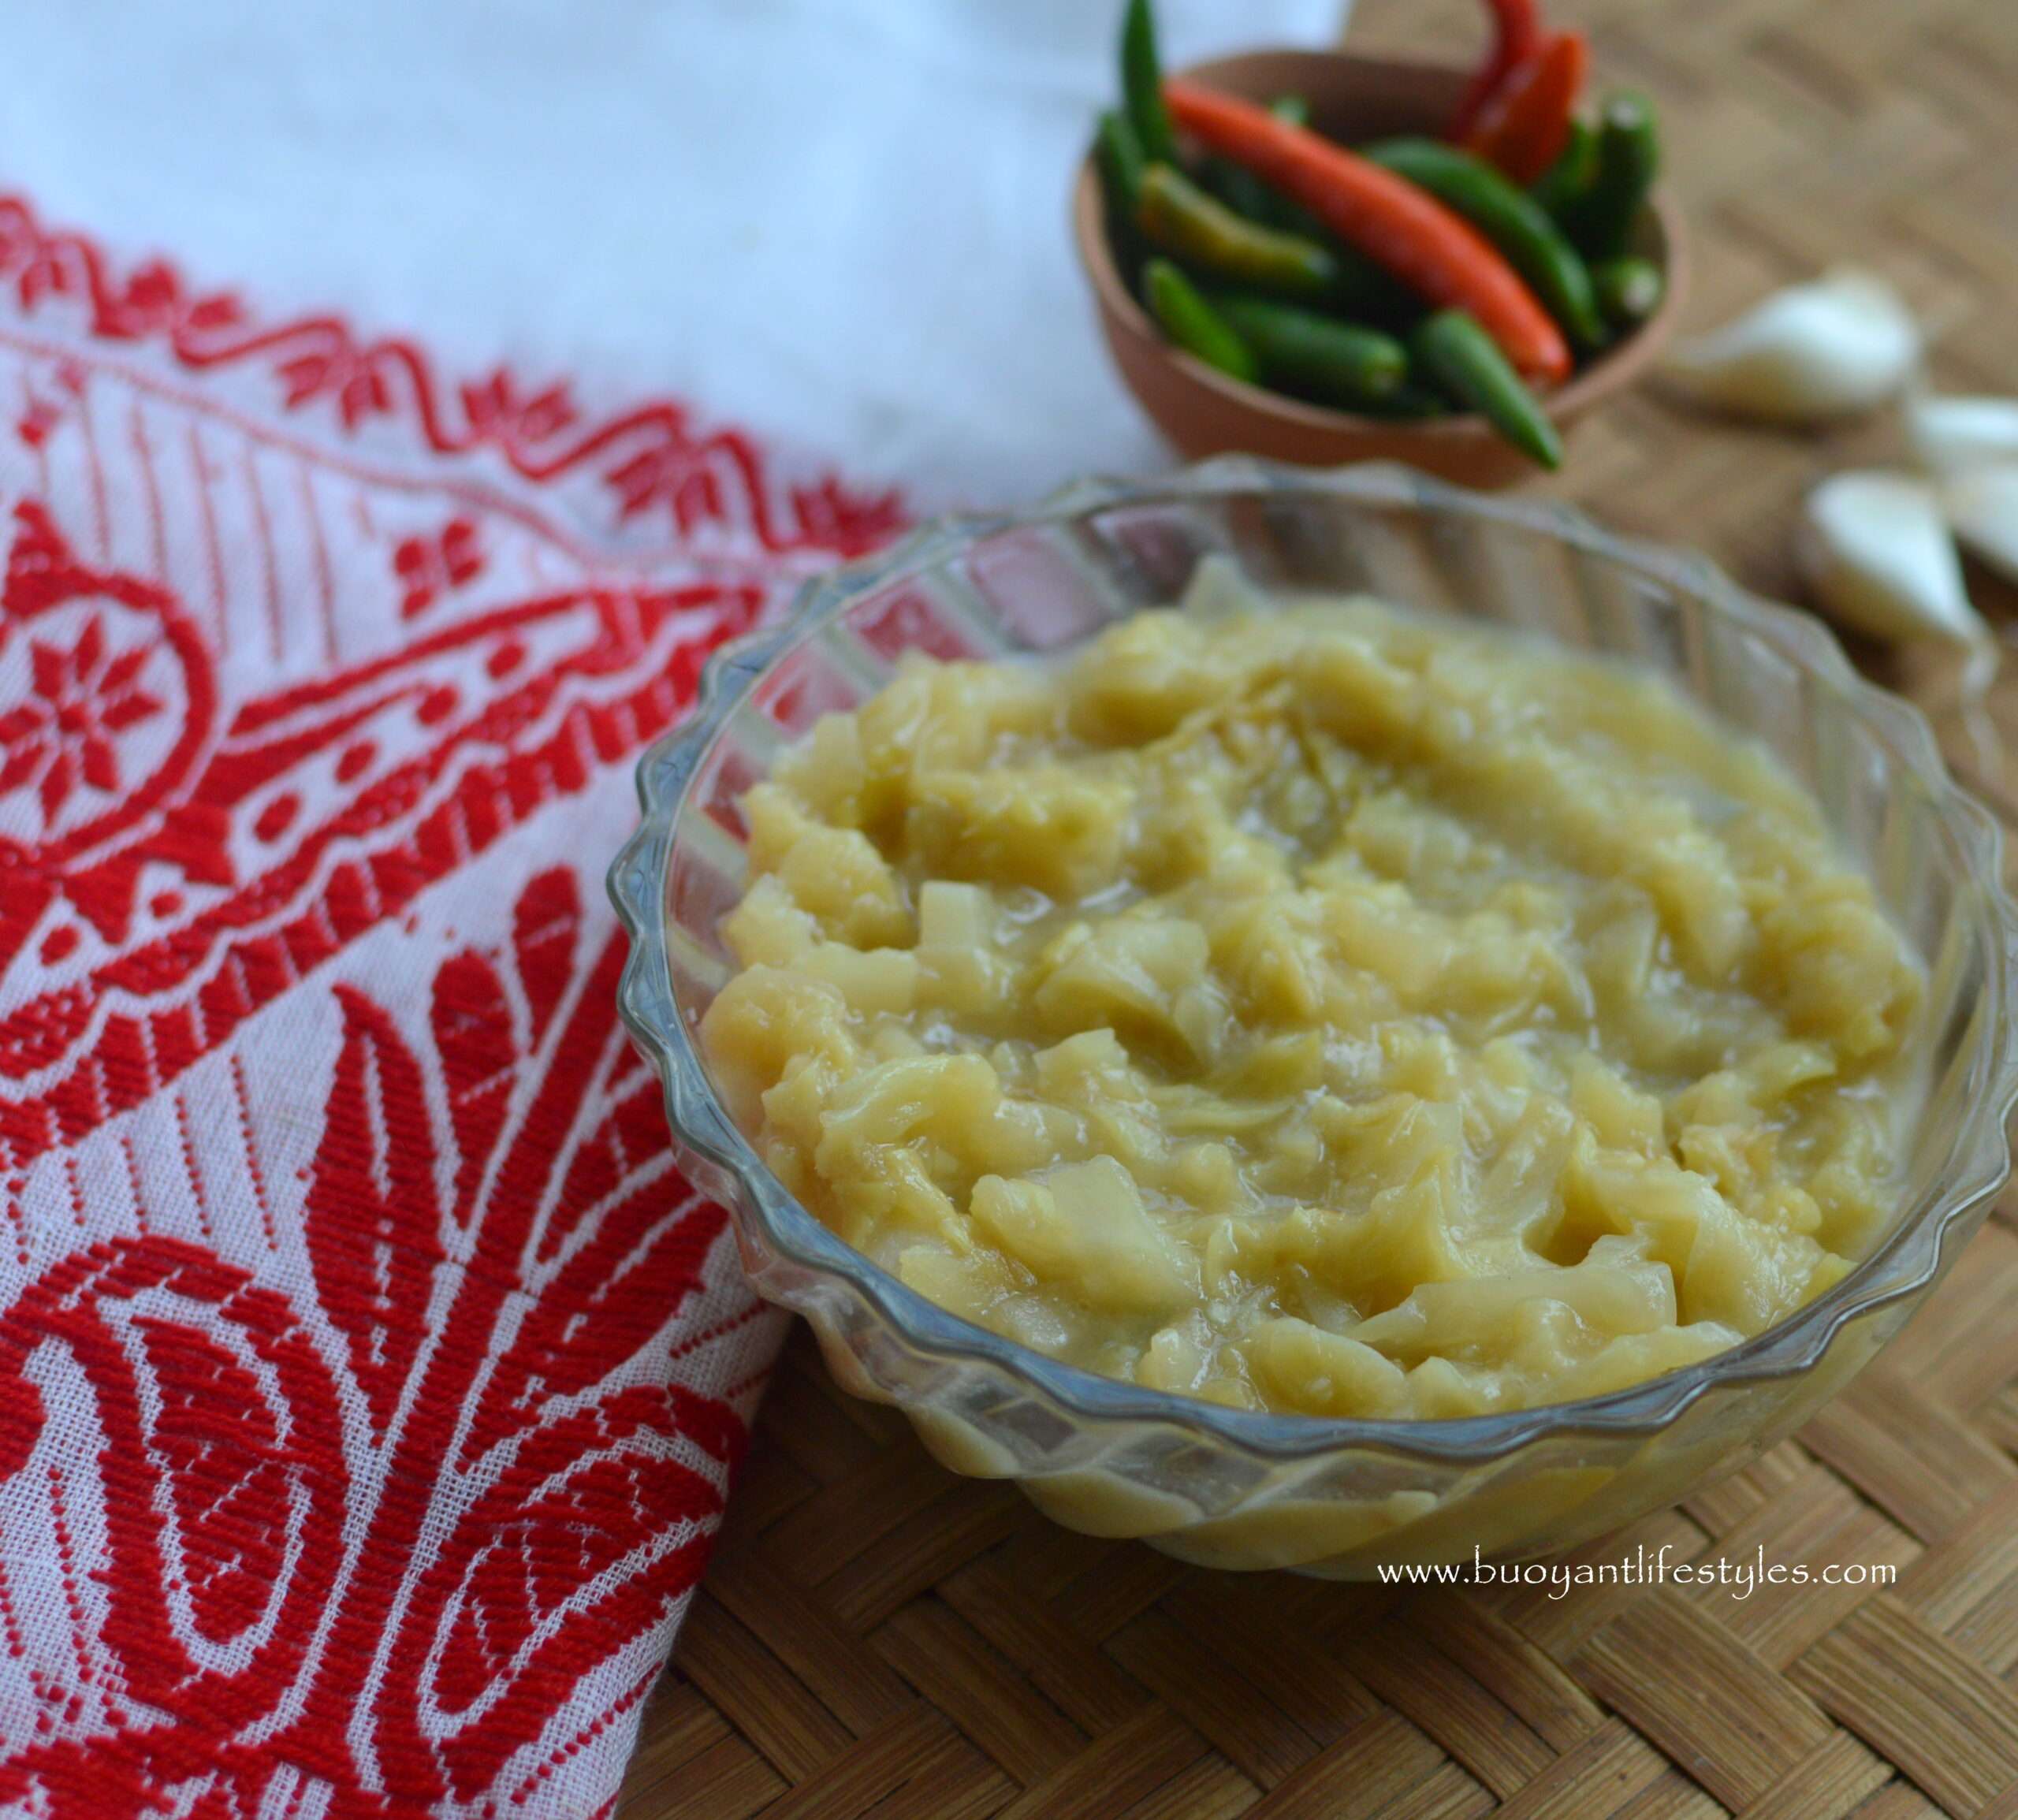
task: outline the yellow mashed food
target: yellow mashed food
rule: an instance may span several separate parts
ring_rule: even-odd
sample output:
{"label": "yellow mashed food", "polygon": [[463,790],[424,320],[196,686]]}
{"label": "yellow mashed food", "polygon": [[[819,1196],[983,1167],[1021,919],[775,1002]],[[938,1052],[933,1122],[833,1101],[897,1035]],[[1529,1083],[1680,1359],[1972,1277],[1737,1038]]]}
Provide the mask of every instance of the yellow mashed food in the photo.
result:
{"label": "yellow mashed food", "polygon": [[1923,974],[1861,877],[1834,852],[1816,803],[1767,756],[1648,676],[1360,599],[1258,603],[1209,566],[1182,611],[1138,615],[1057,663],[945,664],[914,657],[859,711],[824,720],[746,798],[751,879],[724,932],[740,964],[702,1027],[713,1077],[771,1170],[843,1238],[932,1301],[1026,1345],[1114,1377],[1241,1406],[1327,1416],[1446,1418],[1602,1394],[1714,1353],[1776,1323],[1843,1276],[1885,1225]]}

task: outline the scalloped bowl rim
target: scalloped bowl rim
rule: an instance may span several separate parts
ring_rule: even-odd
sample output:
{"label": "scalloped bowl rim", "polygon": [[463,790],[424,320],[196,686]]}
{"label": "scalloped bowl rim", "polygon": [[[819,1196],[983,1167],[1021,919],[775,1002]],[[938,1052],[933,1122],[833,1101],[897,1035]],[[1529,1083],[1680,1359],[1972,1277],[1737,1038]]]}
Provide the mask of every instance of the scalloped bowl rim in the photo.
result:
{"label": "scalloped bowl rim", "polygon": [[[1745,590],[1707,557],[1613,534],[1579,511],[1553,504],[1493,499],[1390,462],[1315,470],[1229,455],[1145,481],[1095,476],[1067,483],[1026,511],[936,517],[874,555],[841,565],[806,583],[780,621],[725,644],[706,663],[691,713],[640,756],[636,771],[643,820],[610,866],[609,892],[631,943],[617,992],[620,1015],[661,1075],[668,1122],[680,1141],[732,1175],[761,1215],[766,1242],[802,1267],[837,1281],[885,1320],[917,1354],[947,1368],[976,1365],[1004,1374],[1082,1422],[1204,1429],[1234,1451],[1268,1462],[1365,1447],[1449,1464],[1495,1461],[1556,1434],[1653,1438],[1714,1388],[1782,1379],[1811,1369],[1849,1323],[1925,1290],[1942,1271],[1949,1232],[2006,1184],[2013,1167],[2004,1130],[2018,1100],[2018,1025],[2009,1016],[1994,1021],[1981,1099],[1954,1144],[1962,1164],[1956,1178],[1937,1182],[1847,1277],[1784,1321],[1710,1358],[1605,1395],[1471,1417],[1406,1420],[1322,1417],[1234,1409],[1120,1381],[1053,1359],[953,1315],[901,1283],[825,1226],[776,1181],[720,1103],[683,1017],[667,1028],[644,1008],[653,989],[678,1011],[665,940],[664,880],[677,820],[702,758],[718,731],[773,664],[860,595],[930,568],[980,538],[1116,507],[1266,491],[1322,491],[1377,505],[1470,512],[1544,533],[1693,593],[1774,648],[1867,721],[1885,728],[1894,750],[1958,836],[1990,923],[1989,996],[2008,1007],[2018,954],[2018,909],[2002,884],[2003,832],[1994,817],[1949,779],[1930,726],[1917,708],[1862,678],[1819,622]],[[1886,1269],[1911,1264],[1895,1281]]]}

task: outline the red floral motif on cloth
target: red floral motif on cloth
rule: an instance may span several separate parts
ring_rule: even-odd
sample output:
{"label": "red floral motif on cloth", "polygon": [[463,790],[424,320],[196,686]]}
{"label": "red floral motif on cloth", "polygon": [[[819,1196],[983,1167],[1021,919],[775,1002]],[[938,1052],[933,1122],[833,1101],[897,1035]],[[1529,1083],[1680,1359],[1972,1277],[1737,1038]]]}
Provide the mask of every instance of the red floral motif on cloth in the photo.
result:
{"label": "red floral motif on cloth", "polygon": [[655,1078],[630,1049],[612,1004],[622,953],[600,874],[633,818],[632,756],[680,714],[709,648],[782,601],[802,575],[887,535],[899,508],[818,473],[788,480],[749,438],[665,403],[598,417],[560,386],[493,376],[456,387],[408,341],[364,339],[331,317],[266,325],[157,262],[122,273],[92,244],[0,197],[0,1808],[60,1816],[590,1815],[611,1807],[637,1717],[702,1562],[776,1330],[740,1286],[722,1214],[688,1189],[667,1153]]}

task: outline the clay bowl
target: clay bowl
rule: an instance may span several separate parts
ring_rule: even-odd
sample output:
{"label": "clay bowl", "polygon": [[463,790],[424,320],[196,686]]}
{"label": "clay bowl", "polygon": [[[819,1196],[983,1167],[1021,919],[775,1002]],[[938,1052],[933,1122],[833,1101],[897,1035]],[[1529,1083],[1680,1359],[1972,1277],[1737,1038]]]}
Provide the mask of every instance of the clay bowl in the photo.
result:
{"label": "clay bowl", "polygon": [[[1316,467],[1376,460],[1397,460],[1472,486],[1506,486],[1540,471],[1474,414],[1406,422],[1359,416],[1294,400],[1228,378],[1171,347],[1123,282],[1107,238],[1098,175],[1089,156],[1079,171],[1072,205],[1077,248],[1093,288],[1103,333],[1126,385],[1171,442],[1188,460],[1235,450]],[[1456,107],[1468,76],[1458,68],[1344,52],[1260,51],[1200,64],[1185,73],[1200,82],[1260,102],[1287,92],[1307,97],[1317,129],[1348,144],[1402,133],[1439,132]],[[1680,215],[1663,192],[1643,219],[1635,251],[1654,259],[1666,274],[1666,296],[1655,315],[1543,400],[1550,416],[1565,433],[1577,419],[1630,383],[1654,357],[1670,333],[1686,285],[1686,258]]]}

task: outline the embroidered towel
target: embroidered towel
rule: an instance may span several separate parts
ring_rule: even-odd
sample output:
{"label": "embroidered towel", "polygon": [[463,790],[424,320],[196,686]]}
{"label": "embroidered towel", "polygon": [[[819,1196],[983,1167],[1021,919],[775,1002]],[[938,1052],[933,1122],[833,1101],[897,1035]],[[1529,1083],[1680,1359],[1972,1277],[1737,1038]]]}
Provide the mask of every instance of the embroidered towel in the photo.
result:
{"label": "embroidered towel", "polygon": [[[885,0],[592,9],[78,2],[23,14],[12,54],[35,74],[0,122],[0,168],[35,189],[0,213],[0,1807],[59,1815],[591,1814],[609,1811],[642,1702],[700,1570],[778,1327],[739,1286],[722,1218],[672,1168],[653,1077],[629,1050],[611,999],[621,952],[601,875],[632,821],[635,753],[679,715],[708,649],[926,504],[1011,502],[1082,470],[1158,459],[1100,355],[1065,239],[1065,178],[1108,74],[1111,17],[1070,0],[1002,9]],[[1174,55],[1326,32],[1334,0],[1164,1]],[[257,281],[257,307],[207,279],[236,269]],[[382,328],[428,321],[449,359]],[[616,376],[683,400],[620,405]],[[139,251],[166,243],[206,282]],[[51,220],[111,229],[108,249]]]}
{"label": "embroidered towel", "polygon": [[630,761],[682,709],[706,652],[821,566],[892,529],[895,502],[776,465],[747,436],[667,404],[598,415],[560,387],[444,372],[412,342],[367,339],[330,316],[267,322],[157,262],[128,266],[0,199],[0,1803],[62,1814],[590,1813],[609,1801],[676,1613],[698,1571],[776,1331],[739,1282],[722,1214],[685,1185],[669,1160],[655,1077],[630,1049],[612,998],[621,953],[601,873],[635,818]]}

